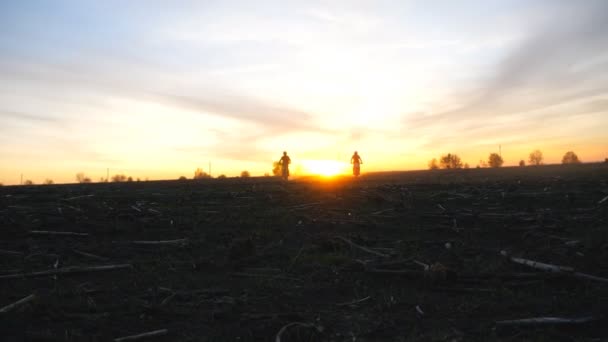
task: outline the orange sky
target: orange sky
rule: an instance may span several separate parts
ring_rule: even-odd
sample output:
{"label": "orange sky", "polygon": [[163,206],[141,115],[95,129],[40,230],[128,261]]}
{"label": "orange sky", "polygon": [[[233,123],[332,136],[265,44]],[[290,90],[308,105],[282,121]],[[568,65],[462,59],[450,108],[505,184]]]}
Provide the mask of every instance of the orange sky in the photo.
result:
{"label": "orange sky", "polygon": [[57,182],[73,182],[78,171],[97,181],[107,170],[145,179],[174,179],[182,175],[191,177],[198,166],[206,170],[211,160],[213,174],[235,176],[245,169],[258,176],[268,172],[284,150],[289,152],[296,175],[311,172],[321,159],[347,163],[354,149],[359,151],[364,161],[363,171],[423,169],[429,160],[449,152],[456,153],[473,167],[501,146],[506,165],[515,165],[535,149],[543,150],[546,163],[558,163],[565,152],[573,149],[583,161],[603,161],[608,155],[608,9],[606,1],[575,2],[498,0],[455,3],[419,1],[254,2],[238,1],[176,5],[167,9],[154,2],[120,2],[111,0],[92,4],[66,1],[43,4],[14,2],[0,4],[0,184],[19,184],[21,174],[39,184],[47,177]]}

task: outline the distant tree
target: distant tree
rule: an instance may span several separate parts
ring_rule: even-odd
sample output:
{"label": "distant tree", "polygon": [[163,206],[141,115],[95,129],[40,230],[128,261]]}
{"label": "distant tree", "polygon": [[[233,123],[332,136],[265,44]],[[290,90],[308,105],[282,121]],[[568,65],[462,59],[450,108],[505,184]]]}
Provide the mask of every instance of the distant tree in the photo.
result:
{"label": "distant tree", "polygon": [[464,165],[464,169],[469,169],[470,167],[468,163],[465,163]]}
{"label": "distant tree", "polygon": [[226,175],[222,174],[221,174],[216,178],[221,179],[226,179]]}
{"label": "distant tree", "polygon": [[3,186],[3,183],[0,183],[0,187]]}
{"label": "distant tree", "polygon": [[195,171],[195,173],[193,179],[202,179],[211,178],[210,175],[209,175],[202,170],[201,168],[197,168]]}
{"label": "distant tree", "polygon": [[605,163],[608,163],[608,158],[605,158]]}
{"label": "distant tree", "polygon": [[541,165],[543,160],[543,153],[539,150],[535,150],[529,154],[529,161],[530,165]]}
{"label": "distant tree", "polygon": [[177,179],[180,181],[185,181],[188,179],[184,176],[181,176]]}
{"label": "distant tree", "polygon": [[34,185],[35,183],[31,180],[25,180],[23,184],[26,185]]}
{"label": "distant tree", "polygon": [[270,177],[270,173],[266,172],[265,174],[264,172],[264,177]]}
{"label": "distant tree", "polygon": [[479,163],[477,167],[478,168],[484,168],[488,167],[488,165],[486,161],[481,159],[480,159]]}
{"label": "distant tree", "polygon": [[130,175],[127,179],[127,182],[133,182],[133,179]]}
{"label": "distant tree", "polygon": [[140,182],[141,180],[138,176],[136,180],[138,182]]}
{"label": "distant tree", "polygon": [[524,160],[520,160],[519,165],[521,167],[525,167],[526,165]]}
{"label": "distant tree", "polygon": [[127,180],[127,176],[126,176],[123,174],[117,174],[113,176],[112,175],[112,179],[111,177],[112,182],[125,182]]}
{"label": "distant tree", "polygon": [[53,180],[51,179],[44,179],[46,180],[42,183],[46,185],[50,185],[54,184]]}
{"label": "distant tree", "polygon": [[434,170],[439,169],[439,167],[437,163],[437,159],[435,158],[434,158],[428,162],[428,166],[430,170]]}
{"label": "distant tree", "polygon": [[502,158],[499,154],[495,153],[491,153],[488,159],[488,165],[493,168],[498,168],[502,166],[504,162]]}
{"label": "distant tree", "polygon": [[85,173],[79,172],[76,176],[76,180],[80,183],[91,183],[91,179],[84,174]]}
{"label": "distant tree", "polygon": [[273,162],[272,174],[277,177],[281,176],[281,166],[279,162],[275,161],[276,162]]}
{"label": "distant tree", "polygon": [[249,178],[250,176],[250,175],[249,171],[245,171],[247,170],[243,171],[242,171],[240,175],[241,178]]}
{"label": "distant tree", "polygon": [[439,163],[440,167],[443,169],[458,169],[462,168],[462,164],[461,160],[459,156],[455,154],[448,153],[448,154],[441,157]]}
{"label": "distant tree", "polygon": [[569,152],[566,152],[562,159],[562,164],[580,164],[581,162],[576,154],[572,151],[567,151]]}

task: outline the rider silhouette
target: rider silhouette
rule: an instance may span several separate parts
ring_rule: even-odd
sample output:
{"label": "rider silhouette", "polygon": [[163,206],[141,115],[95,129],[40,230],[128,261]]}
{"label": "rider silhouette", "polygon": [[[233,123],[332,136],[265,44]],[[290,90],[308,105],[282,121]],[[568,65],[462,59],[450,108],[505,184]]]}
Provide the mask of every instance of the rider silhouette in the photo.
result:
{"label": "rider silhouette", "polygon": [[360,175],[360,164],[362,164],[363,163],[361,157],[359,156],[357,151],[356,150],[351,158],[351,164],[353,164],[353,175],[356,176],[356,177]]}
{"label": "rider silhouette", "polygon": [[282,173],[282,177],[284,180],[288,180],[289,174],[289,164],[291,163],[291,159],[290,158],[287,154],[287,152],[283,152],[283,156],[281,158],[279,162],[279,164],[281,167]]}

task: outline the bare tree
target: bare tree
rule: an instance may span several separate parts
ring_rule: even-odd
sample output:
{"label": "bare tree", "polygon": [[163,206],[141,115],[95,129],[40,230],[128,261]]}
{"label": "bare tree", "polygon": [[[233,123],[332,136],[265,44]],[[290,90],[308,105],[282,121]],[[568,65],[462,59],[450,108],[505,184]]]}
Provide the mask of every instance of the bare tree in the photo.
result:
{"label": "bare tree", "polygon": [[541,165],[543,160],[543,153],[539,150],[535,150],[529,154],[529,163],[532,165]]}
{"label": "bare tree", "polygon": [[580,164],[581,162],[577,155],[573,151],[570,151],[566,152],[562,159],[562,164]]}
{"label": "bare tree", "polygon": [[130,175],[127,179],[127,182],[133,182],[133,179]]}
{"label": "bare tree", "polygon": [[3,186],[3,183],[0,183],[0,187]]}
{"label": "bare tree", "polygon": [[216,178],[221,179],[226,179],[227,178],[226,175],[222,174],[221,174]]}
{"label": "bare tree", "polygon": [[117,174],[111,177],[113,183],[114,182],[125,182],[127,180],[127,176],[126,176],[123,174]]}
{"label": "bare tree", "polygon": [[493,168],[498,168],[502,166],[504,162],[502,158],[499,154],[495,153],[491,153],[488,159],[488,165]]}
{"label": "bare tree", "polygon": [[34,185],[35,183],[31,180],[25,180],[23,184],[26,185]]}
{"label": "bare tree", "polygon": [[83,172],[80,172],[76,174],[76,180],[80,183],[91,183],[91,179],[84,174]]}
{"label": "bare tree", "polygon": [[242,171],[240,175],[241,178],[249,178],[250,176],[250,175],[249,171],[245,171],[247,170],[243,171]]}
{"label": "bare tree", "polygon": [[54,184],[54,181],[51,179],[44,179],[46,180],[42,183],[45,185],[50,185]]}
{"label": "bare tree", "polygon": [[519,162],[519,166],[521,167],[525,167],[526,165],[524,160],[520,160]]}
{"label": "bare tree", "polygon": [[197,168],[195,171],[195,173],[193,179],[202,179],[211,178],[210,175],[209,175],[200,168]]}
{"label": "bare tree", "polygon": [[180,181],[185,181],[188,179],[184,176],[181,176],[177,179]]}
{"label": "bare tree", "polygon": [[464,169],[469,169],[470,167],[468,163],[465,163],[464,165]]}
{"label": "bare tree", "polygon": [[455,154],[448,153],[448,154],[441,157],[439,163],[440,167],[443,169],[458,169],[462,168],[462,164],[461,160],[459,156]]}
{"label": "bare tree", "polygon": [[434,170],[439,169],[439,167],[437,163],[437,159],[435,158],[434,158],[428,162],[428,166],[430,170]]}

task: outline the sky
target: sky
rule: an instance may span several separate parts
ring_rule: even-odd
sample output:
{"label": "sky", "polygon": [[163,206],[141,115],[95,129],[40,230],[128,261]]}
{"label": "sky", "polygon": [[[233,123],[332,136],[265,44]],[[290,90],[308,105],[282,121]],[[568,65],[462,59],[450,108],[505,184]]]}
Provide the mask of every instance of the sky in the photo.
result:
{"label": "sky", "polygon": [[217,175],[235,176],[247,169],[253,176],[271,172],[273,162],[287,150],[293,162],[292,173],[305,174],[310,163],[321,160],[346,162],[356,149],[364,160],[362,171],[425,169],[430,159],[454,152],[473,167],[500,148],[506,165],[515,165],[535,148],[543,151],[546,163],[558,163],[566,151],[574,150],[583,161],[603,161],[608,152],[608,2],[601,0],[358,1],[262,1],[149,1],[26,0],[0,2],[0,184],[19,184],[21,175],[40,184],[46,177],[58,182],[73,182],[80,171],[97,181],[109,169],[111,174],[121,173],[144,179],[174,179],[182,175],[191,177],[198,166]]}

